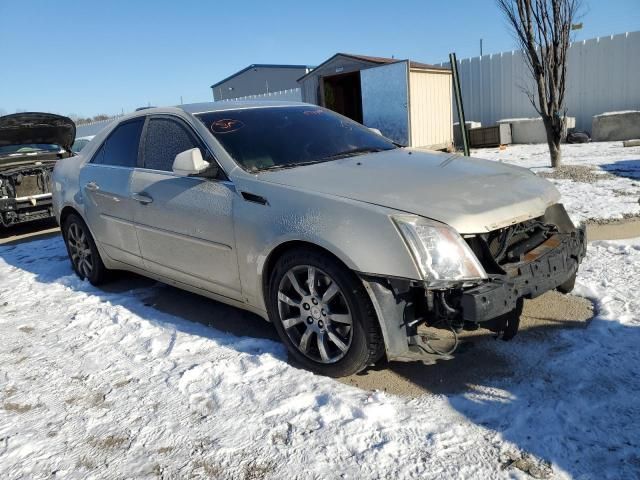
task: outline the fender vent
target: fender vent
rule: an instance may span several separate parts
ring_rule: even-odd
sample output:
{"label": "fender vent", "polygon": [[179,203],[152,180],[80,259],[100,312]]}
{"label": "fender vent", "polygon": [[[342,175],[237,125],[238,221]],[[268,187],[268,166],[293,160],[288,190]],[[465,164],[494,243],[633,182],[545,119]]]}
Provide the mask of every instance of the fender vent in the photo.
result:
{"label": "fender vent", "polygon": [[242,197],[247,201],[263,205],[267,205],[268,204],[267,200],[263,197],[258,195],[247,192],[241,192]]}

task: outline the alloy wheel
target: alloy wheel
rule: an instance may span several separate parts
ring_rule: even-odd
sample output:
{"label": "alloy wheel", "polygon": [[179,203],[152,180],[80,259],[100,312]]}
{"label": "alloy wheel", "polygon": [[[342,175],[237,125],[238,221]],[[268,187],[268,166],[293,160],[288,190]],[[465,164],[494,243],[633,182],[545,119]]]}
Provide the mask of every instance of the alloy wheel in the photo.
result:
{"label": "alloy wheel", "polygon": [[87,236],[83,228],[76,223],[71,223],[67,232],[67,242],[69,249],[72,262],[79,274],[80,274],[86,278],[90,277],[93,270],[93,256]]}
{"label": "alloy wheel", "polygon": [[347,354],[353,338],[353,320],[345,296],[336,282],[326,273],[320,269],[309,265],[300,265],[290,269],[281,279],[278,290],[278,308],[281,322],[287,335],[297,350],[311,360],[322,363],[335,363]]}

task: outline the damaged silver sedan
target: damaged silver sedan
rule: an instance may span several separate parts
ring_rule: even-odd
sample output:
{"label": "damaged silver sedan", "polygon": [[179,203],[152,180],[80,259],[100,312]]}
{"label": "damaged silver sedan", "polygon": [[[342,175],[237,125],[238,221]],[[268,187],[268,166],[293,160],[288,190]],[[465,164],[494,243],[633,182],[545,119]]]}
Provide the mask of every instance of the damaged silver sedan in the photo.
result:
{"label": "damaged silver sedan", "polygon": [[76,156],[59,162],[54,171],[54,205],[75,273],[97,285],[105,280],[112,269],[130,270],[253,312],[272,322],[291,355],[305,367],[329,376],[351,375],[382,359],[431,361],[454,355],[457,332],[465,328],[487,327],[509,338],[516,334],[523,300],[551,290],[570,291],[585,250],[584,232],[572,224],[553,185],[525,169],[484,160],[404,148],[365,127],[324,108],[298,103],[226,103],[143,110],[112,123]]}

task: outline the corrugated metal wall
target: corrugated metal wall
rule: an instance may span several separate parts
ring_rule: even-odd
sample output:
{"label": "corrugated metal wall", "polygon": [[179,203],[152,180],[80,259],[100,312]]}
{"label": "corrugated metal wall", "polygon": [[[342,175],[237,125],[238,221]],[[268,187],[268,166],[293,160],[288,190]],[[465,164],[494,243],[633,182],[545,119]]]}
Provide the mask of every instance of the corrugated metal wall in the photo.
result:
{"label": "corrugated metal wall", "polygon": [[[570,47],[568,57],[568,72],[566,102],[568,116],[576,116],[576,129],[591,131],[592,116],[609,111],[640,109],[640,32],[627,33],[575,42]],[[521,87],[532,86],[533,81],[520,52],[516,51],[459,60],[459,69],[466,120],[479,121],[485,126],[490,126],[500,119],[538,116]]]}
{"label": "corrugated metal wall", "polygon": [[276,92],[294,89],[298,87],[297,79],[309,72],[308,67],[284,65],[258,65],[254,64],[238,72],[217,84],[212,89],[214,101],[228,100],[255,95],[259,95],[271,92]]}
{"label": "corrugated metal wall", "polygon": [[411,70],[409,79],[411,142],[412,146],[429,146],[441,148],[451,145],[453,138],[452,125],[453,121],[452,108],[452,88],[451,73],[430,72]]}
{"label": "corrugated metal wall", "polygon": [[360,71],[360,78],[362,99],[363,124],[368,127],[378,129],[386,137],[403,145],[411,146],[410,123],[408,110],[409,104],[408,78],[409,72],[408,61],[400,61],[395,63],[378,66]]}
{"label": "corrugated metal wall", "polygon": [[269,101],[295,101],[299,102],[302,101],[301,88],[294,88],[285,90],[260,94],[246,96],[221,100],[218,102],[233,101],[242,101],[249,100],[258,101],[262,100]]}

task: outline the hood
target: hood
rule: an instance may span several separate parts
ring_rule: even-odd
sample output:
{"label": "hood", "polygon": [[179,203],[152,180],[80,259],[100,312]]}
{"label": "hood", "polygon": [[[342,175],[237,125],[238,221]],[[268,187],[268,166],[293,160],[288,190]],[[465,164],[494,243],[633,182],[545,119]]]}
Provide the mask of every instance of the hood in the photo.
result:
{"label": "hood", "polygon": [[259,173],[258,180],[370,203],[436,220],[452,226],[460,233],[481,233],[543,215],[548,206],[558,202],[560,194],[550,182],[537,176],[527,169],[492,161],[447,154],[406,149],[395,149],[302,167]]}
{"label": "hood", "polygon": [[0,117],[0,146],[35,144],[57,144],[69,152],[75,139],[76,129],[74,122],[70,119],[66,117],[48,113],[26,112],[28,113],[17,113]]}

